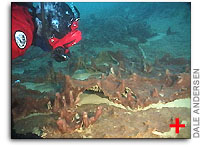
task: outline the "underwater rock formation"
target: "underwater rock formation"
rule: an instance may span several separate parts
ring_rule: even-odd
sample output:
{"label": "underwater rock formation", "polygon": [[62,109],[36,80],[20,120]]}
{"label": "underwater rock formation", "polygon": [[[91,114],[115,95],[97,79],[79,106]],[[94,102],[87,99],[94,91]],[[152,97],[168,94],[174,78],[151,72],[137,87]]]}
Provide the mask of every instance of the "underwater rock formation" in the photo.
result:
{"label": "underwater rock formation", "polygon": [[166,32],[167,37],[169,35],[174,35],[178,33],[176,32],[171,31],[171,27],[168,27],[167,31]]}
{"label": "underwater rock formation", "polygon": [[79,95],[86,89],[81,87],[77,86],[79,87],[72,85],[72,84],[70,76],[65,76],[66,80],[64,91],[60,93],[56,93],[56,99],[55,99],[53,108],[54,112],[56,112],[60,110],[58,109],[65,108],[68,106],[71,108],[76,106],[76,105],[79,100]]}
{"label": "underwater rock formation", "polygon": [[16,84],[12,86],[12,96],[11,94],[12,100],[12,111],[13,119],[19,119],[24,117],[28,115],[34,113],[38,113],[49,112],[52,111],[48,109],[48,103],[50,103],[50,97],[52,97],[52,95],[53,94],[44,92],[42,94],[41,92],[36,90],[26,89],[26,87],[19,84]]}
{"label": "underwater rock formation", "polygon": [[[47,113],[52,111],[59,116],[59,117],[56,123],[60,131],[64,133],[67,132],[71,132],[78,128],[82,128],[82,125],[87,126],[94,123],[99,117],[102,111],[98,108],[93,117],[91,114],[90,116],[86,110],[82,114],[77,114],[77,103],[79,102],[81,94],[88,91],[100,93],[106,98],[115,103],[120,104],[126,107],[126,108],[135,109],[142,107],[142,108],[154,103],[162,102],[166,103],[174,100],[179,98],[183,98],[190,97],[190,73],[171,74],[169,70],[166,70],[165,74],[161,76],[163,79],[157,79],[144,77],[134,73],[129,77],[125,79],[122,77],[115,74],[109,74],[108,76],[102,75],[100,79],[95,78],[91,78],[87,80],[82,81],[73,79],[68,75],[64,75],[60,72],[56,74],[56,79],[61,82],[63,81],[63,87],[61,92],[55,94],[55,100],[52,108],[47,105],[51,105],[50,101],[48,97],[51,97],[46,93],[41,93],[38,91],[31,90],[27,90],[24,86],[16,85],[12,86],[12,113],[14,120],[24,117],[32,113]],[[28,97],[31,93],[34,97]],[[123,68],[125,67],[122,65],[120,66]],[[42,97],[46,96],[46,98]],[[75,118],[77,115],[77,119]]]}
{"label": "underwater rock formation", "polygon": [[90,117],[89,119],[88,114],[88,113],[84,111],[82,115],[80,115],[75,111],[77,110],[66,107],[60,110],[59,113],[59,117],[57,121],[56,122],[57,125],[59,130],[63,133],[71,133],[75,131],[77,129],[79,129],[83,127],[87,128],[91,125],[96,122],[102,113],[102,107],[100,106],[98,106],[94,115],[95,116]]}
{"label": "underwater rock formation", "polygon": [[159,59],[160,62],[166,65],[185,65],[191,63],[186,59],[181,57],[177,58],[172,57],[171,54],[167,53],[166,54],[165,53],[163,57]]}
{"label": "underwater rock formation", "polygon": [[95,64],[97,65],[112,64],[118,64],[118,61],[114,58],[112,56],[112,52],[106,51],[102,51],[104,52],[100,52],[97,56],[95,60]]}
{"label": "underwater rock formation", "polygon": [[102,106],[98,106],[96,112],[95,111],[95,116],[90,117],[89,119],[88,114],[87,112],[83,112],[83,118],[82,116],[83,120],[83,123],[86,128],[90,126],[88,125],[91,125],[99,118],[102,113],[102,108],[103,110]]}
{"label": "underwater rock formation", "polygon": [[52,111],[48,108],[48,104],[50,101],[51,100],[47,97],[40,99],[36,99],[31,97],[28,97],[24,98],[13,98],[12,101],[12,118],[14,121],[18,119],[20,119],[29,115],[33,113],[47,113]]}
{"label": "underwater rock formation", "polygon": [[165,76],[165,84],[167,87],[171,87],[173,85],[174,81],[174,80],[176,77],[172,75],[168,69],[166,69]]}
{"label": "underwater rock formation", "polygon": [[120,77],[125,76],[128,74],[127,65],[128,59],[125,57],[123,52],[121,51],[111,52],[113,51],[102,51],[104,52],[100,52],[96,57],[91,58],[91,67],[90,69],[94,71],[98,71],[103,73],[106,74],[114,74]]}
{"label": "underwater rock formation", "polygon": [[117,91],[121,93],[123,93],[125,89],[124,81],[120,79],[116,78],[116,76],[111,74],[110,75],[106,77],[104,75],[101,80],[97,83],[98,85],[102,90],[105,96],[108,96],[110,98],[116,97],[116,93]]}
{"label": "underwater rock formation", "polygon": [[83,56],[78,56],[80,57],[72,57],[72,60],[69,61],[67,65],[67,68],[69,72],[71,75],[75,72],[80,69],[87,69],[87,66]]}
{"label": "underwater rock formation", "polygon": [[[117,76],[113,74],[106,76],[102,75],[100,79],[96,79],[94,78],[82,81],[72,79],[68,76],[66,76],[66,85],[64,91],[60,95],[56,94],[56,98],[54,107],[58,108],[63,107],[66,105],[70,107],[75,107],[79,100],[79,95],[86,91],[91,91],[103,93],[110,100],[116,103],[123,104],[124,106],[128,106],[132,108],[136,108],[139,106],[144,107],[152,103],[156,103],[159,101],[169,102],[169,101],[173,100],[173,93],[170,93],[171,90],[177,92],[179,92],[182,88],[186,95],[190,95],[189,90],[190,82],[189,84],[190,79],[189,74],[185,73],[179,74],[171,74],[167,69],[165,75],[161,80],[157,79],[143,77],[136,74],[135,73],[126,79],[122,79]],[[163,94],[160,95],[157,89],[161,89],[161,93],[163,90]],[[154,90],[150,88],[155,87]],[[183,80],[187,78],[187,81]],[[62,98],[64,99],[62,103]],[[165,89],[164,84],[166,87]]]}
{"label": "underwater rock formation", "polygon": [[143,72],[150,73],[151,73],[153,69],[152,65],[144,61],[143,64]]}
{"label": "underwater rock formation", "polygon": [[191,84],[190,86],[191,77],[190,79],[190,74],[188,73],[172,74],[171,74],[169,70],[167,68],[166,72],[164,80],[165,80],[164,82],[165,86],[169,87],[174,86],[172,87],[178,89],[183,88],[190,88]]}
{"label": "underwater rock formation", "polygon": [[130,31],[131,36],[136,37],[138,38],[138,42],[141,43],[145,43],[147,40],[146,39],[150,38],[156,35],[158,35],[152,31],[151,27],[148,23],[144,22],[136,22],[131,24],[130,23],[128,30],[129,33]]}
{"label": "underwater rock formation", "polygon": [[[104,99],[108,99],[112,103],[116,103],[121,105],[125,108],[131,110],[135,110],[143,108],[151,104],[154,104],[160,102],[165,103],[181,98],[185,98],[190,97],[190,74],[188,73],[173,74],[168,70],[158,79],[144,77],[134,73],[125,79],[115,74],[110,74],[106,76],[102,73],[101,78],[91,78],[83,81],[79,80],[72,79],[69,75],[64,75],[60,72],[56,74],[56,79],[65,83],[61,91],[55,94],[55,100],[52,108],[48,109],[48,105],[50,104],[50,100],[46,97],[46,98],[37,100],[35,99],[33,100],[25,97],[27,102],[25,102],[23,98],[19,103],[19,107],[14,100],[12,111],[14,119],[23,117],[28,115],[28,114],[40,112],[44,113],[53,112],[54,116],[58,116],[54,120],[55,126],[57,126],[57,131],[61,133],[61,134],[65,133],[70,134],[78,130],[84,130],[91,125],[96,126],[99,119],[103,113],[107,110],[102,108],[104,106],[96,106],[93,111],[83,110],[78,111],[78,107],[77,104],[80,100],[80,95],[84,93],[94,93],[102,95]],[[16,85],[15,84],[12,95],[18,98],[25,94],[22,92],[27,92],[24,86]],[[40,99],[43,94],[37,91],[29,91],[34,94],[34,97],[40,94]]]}
{"label": "underwater rock formation", "polygon": [[[84,112],[82,118],[79,116],[78,120],[74,119],[76,114],[78,115],[76,112],[76,105],[79,101],[80,100],[79,96],[82,92],[88,88],[88,83],[89,82],[85,82],[79,86],[77,85],[76,80],[73,80],[67,75],[66,78],[66,83],[64,91],[60,93],[56,93],[56,96],[53,107],[53,112],[59,115],[59,117],[56,123],[57,123],[59,130],[63,133],[67,132],[70,133],[79,128],[84,124],[85,127],[87,127],[92,124],[98,119],[102,112],[102,108],[100,105],[97,109],[95,113],[95,116],[88,119],[87,114],[87,112]],[[81,87],[85,85],[87,86],[87,87]],[[76,82],[74,83],[73,81],[74,81]]]}

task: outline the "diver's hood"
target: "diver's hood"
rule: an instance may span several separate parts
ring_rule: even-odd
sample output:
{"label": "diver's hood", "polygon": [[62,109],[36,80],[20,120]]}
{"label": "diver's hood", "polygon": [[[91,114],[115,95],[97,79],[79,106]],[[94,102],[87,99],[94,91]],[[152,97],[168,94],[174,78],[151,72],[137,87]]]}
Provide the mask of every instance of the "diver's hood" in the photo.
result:
{"label": "diver's hood", "polygon": [[[57,38],[61,39],[69,32],[71,31],[71,26],[74,21],[79,19],[80,18],[80,14],[78,10],[72,3],[69,5],[65,3],[61,2],[49,2],[45,3],[41,3],[36,6],[36,12],[37,14],[41,14],[41,18],[40,20],[43,25],[43,27],[46,27],[44,30],[50,31],[45,33],[50,35],[45,35],[49,38],[53,36],[53,33]],[[41,23],[36,23],[39,24]],[[43,22],[44,21],[46,22]]]}

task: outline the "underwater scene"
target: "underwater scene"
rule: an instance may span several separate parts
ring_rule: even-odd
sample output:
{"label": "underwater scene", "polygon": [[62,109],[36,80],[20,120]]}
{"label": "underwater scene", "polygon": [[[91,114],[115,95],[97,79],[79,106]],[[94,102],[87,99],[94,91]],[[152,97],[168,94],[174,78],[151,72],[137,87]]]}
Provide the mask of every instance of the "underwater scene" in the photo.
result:
{"label": "underwater scene", "polygon": [[191,130],[191,60],[191,2],[185,2],[72,2],[24,3],[11,3],[12,34],[11,89],[11,138],[190,138]]}

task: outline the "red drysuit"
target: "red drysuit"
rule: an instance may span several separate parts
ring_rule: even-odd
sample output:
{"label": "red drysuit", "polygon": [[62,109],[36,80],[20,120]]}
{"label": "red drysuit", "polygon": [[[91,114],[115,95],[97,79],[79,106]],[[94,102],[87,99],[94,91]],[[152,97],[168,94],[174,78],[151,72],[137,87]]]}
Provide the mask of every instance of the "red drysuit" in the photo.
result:
{"label": "red drysuit", "polygon": [[28,8],[21,6],[15,5],[17,4],[12,4],[12,20],[11,18],[12,24],[12,45],[12,59],[14,59],[18,57],[19,56],[23,55],[27,49],[31,46],[33,38],[34,26],[32,19],[32,16],[29,14],[28,9]]}

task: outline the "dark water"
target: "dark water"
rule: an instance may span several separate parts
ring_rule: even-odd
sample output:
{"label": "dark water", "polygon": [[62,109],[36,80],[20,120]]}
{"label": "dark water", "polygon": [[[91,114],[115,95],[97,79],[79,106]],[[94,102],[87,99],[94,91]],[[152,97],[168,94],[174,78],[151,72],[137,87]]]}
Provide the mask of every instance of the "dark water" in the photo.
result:
{"label": "dark water", "polygon": [[[166,36],[163,40],[170,39],[170,40],[153,48],[149,49],[148,53],[153,52],[163,53],[168,52],[177,57],[183,56],[190,59],[190,3],[125,3],[119,2],[121,3],[74,3],[78,7],[81,12],[81,22],[80,28],[83,32],[83,36],[85,41],[85,36],[91,34],[93,39],[100,43],[101,46],[106,45],[111,41],[124,42],[124,40],[130,40],[130,37],[135,37],[139,39],[141,43],[145,43],[147,39],[151,38],[154,34],[158,34],[160,40],[163,37],[159,35],[164,35],[170,26],[172,32],[177,32],[170,36]],[[132,24],[139,24],[139,26],[135,25]],[[156,57],[158,55],[152,54]],[[94,44],[93,40],[91,43]],[[99,35],[96,34],[99,32]]]}

